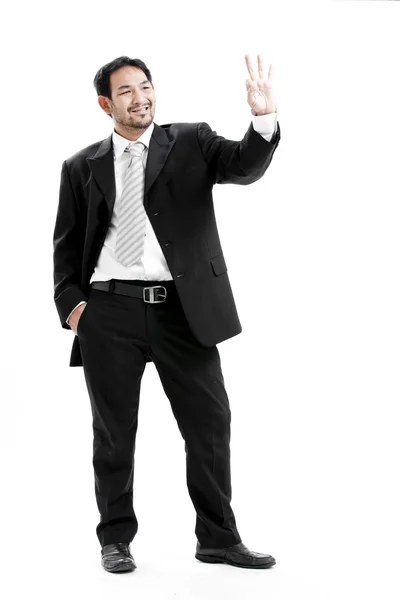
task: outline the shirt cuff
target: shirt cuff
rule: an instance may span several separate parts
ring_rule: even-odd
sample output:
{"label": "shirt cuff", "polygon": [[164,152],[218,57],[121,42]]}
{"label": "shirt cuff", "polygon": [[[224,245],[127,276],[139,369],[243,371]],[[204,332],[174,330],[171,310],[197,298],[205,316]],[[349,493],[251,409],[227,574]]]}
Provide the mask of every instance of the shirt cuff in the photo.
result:
{"label": "shirt cuff", "polygon": [[276,130],[277,118],[277,112],[273,112],[265,115],[260,115],[258,116],[252,115],[252,121],[254,130],[258,132],[263,137],[269,141],[270,141],[273,135]]}

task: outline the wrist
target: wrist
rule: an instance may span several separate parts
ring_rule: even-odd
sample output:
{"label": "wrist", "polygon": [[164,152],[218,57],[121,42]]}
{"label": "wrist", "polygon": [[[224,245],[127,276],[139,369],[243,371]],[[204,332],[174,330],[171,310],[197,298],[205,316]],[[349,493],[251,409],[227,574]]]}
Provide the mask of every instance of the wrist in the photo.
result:
{"label": "wrist", "polygon": [[260,113],[256,113],[252,108],[251,113],[255,116],[263,116],[269,114],[277,113],[277,109],[275,107],[275,110],[267,112]]}

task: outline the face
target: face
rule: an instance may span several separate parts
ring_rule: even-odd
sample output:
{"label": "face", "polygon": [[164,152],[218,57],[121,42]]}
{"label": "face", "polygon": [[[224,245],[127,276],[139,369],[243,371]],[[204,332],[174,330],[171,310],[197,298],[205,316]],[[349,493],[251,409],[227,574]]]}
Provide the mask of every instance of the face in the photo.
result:
{"label": "face", "polygon": [[[115,130],[121,135],[131,140],[135,140],[147,129],[154,119],[156,99],[155,98],[154,86],[148,81],[145,74],[141,69],[130,66],[125,66],[112,73],[110,77],[111,93],[112,98],[111,102],[106,96],[99,96],[98,101],[100,106],[107,114],[111,114],[115,125]],[[147,109],[139,108],[147,105]]]}

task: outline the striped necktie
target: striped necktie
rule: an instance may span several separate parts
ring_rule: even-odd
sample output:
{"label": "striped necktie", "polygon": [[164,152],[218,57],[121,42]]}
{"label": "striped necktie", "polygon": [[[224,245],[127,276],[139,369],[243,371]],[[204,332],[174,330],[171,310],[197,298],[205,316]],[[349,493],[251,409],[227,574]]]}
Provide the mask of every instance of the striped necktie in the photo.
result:
{"label": "striped necktie", "polygon": [[121,264],[127,267],[129,267],[136,263],[142,255],[144,248],[145,222],[146,212],[143,205],[144,183],[144,169],[142,157],[145,146],[142,142],[131,142],[125,150],[131,154],[131,159],[127,169],[124,187],[121,196],[118,217],[117,239],[116,242],[115,254]]}

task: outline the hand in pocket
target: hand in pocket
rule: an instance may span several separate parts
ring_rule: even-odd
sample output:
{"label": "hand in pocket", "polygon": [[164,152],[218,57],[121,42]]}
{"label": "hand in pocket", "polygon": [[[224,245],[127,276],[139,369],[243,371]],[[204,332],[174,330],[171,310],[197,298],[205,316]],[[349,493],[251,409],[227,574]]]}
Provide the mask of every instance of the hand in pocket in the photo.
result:
{"label": "hand in pocket", "polygon": [[73,331],[76,336],[77,334],[78,324],[82,314],[86,308],[87,304],[87,302],[84,303],[75,308],[70,317],[68,323]]}

